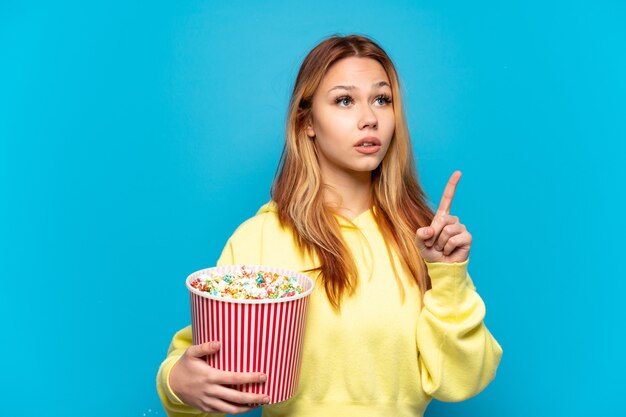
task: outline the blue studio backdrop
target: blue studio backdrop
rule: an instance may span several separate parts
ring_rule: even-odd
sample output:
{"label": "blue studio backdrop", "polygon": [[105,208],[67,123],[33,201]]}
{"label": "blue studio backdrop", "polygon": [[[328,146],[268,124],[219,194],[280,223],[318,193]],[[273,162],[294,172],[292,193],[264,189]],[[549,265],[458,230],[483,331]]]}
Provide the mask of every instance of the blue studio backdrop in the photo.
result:
{"label": "blue studio backdrop", "polygon": [[0,301],[3,416],[164,416],[155,388],[155,375],[175,331],[189,324],[189,300],[183,281],[190,272],[213,265],[230,233],[269,199],[269,190],[281,151],[287,102],[300,63],[308,51],[328,34],[369,34],[389,52],[401,75],[420,179],[433,204],[437,204],[446,181],[456,168],[463,172],[453,209],[474,236],[469,270],[487,306],[487,324],[505,350],[496,380],[479,396],[462,403],[432,403],[426,416],[624,416],[623,379],[626,369],[623,352],[625,275],[624,270],[624,164],[626,133],[626,5],[621,1],[488,2],[421,1],[267,2],[193,1],[20,2],[3,0],[0,6]]}

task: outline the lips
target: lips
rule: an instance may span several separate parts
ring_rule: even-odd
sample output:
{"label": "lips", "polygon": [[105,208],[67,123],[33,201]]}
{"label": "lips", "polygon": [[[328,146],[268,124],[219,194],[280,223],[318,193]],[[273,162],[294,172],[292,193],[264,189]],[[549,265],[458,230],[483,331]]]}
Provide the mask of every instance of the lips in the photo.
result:
{"label": "lips", "polygon": [[354,146],[357,152],[364,154],[373,154],[378,152],[381,148],[381,142],[378,138],[374,137],[365,137],[358,141]]}
{"label": "lips", "polygon": [[363,148],[376,146],[380,147],[381,146],[381,142],[378,138],[374,137],[365,137],[361,139],[353,146],[358,147],[365,147]]}

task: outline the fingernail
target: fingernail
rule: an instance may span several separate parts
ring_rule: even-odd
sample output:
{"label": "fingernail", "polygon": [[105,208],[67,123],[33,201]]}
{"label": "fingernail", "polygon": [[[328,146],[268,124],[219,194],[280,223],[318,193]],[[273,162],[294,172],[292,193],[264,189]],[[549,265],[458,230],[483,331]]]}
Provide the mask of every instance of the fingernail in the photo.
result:
{"label": "fingernail", "polygon": [[210,343],[210,347],[213,349],[218,348],[220,344],[221,343],[217,341],[213,341]]}
{"label": "fingernail", "polygon": [[267,380],[267,376],[265,375],[261,375],[259,379],[260,379],[260,382],[266,382]]}
{"label": "fingernail", "polygon": [[270,402],[270,398],[271,397],[267,396],[263,398],[263,403],[267,403],[266,404]]}

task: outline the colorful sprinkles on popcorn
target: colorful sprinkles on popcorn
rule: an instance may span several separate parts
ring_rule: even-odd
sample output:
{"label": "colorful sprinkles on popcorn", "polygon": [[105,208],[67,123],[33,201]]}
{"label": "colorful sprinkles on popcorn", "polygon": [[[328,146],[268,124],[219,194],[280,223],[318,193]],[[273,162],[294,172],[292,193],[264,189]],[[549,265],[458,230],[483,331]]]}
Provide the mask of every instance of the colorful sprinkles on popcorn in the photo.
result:
{"label": "colorful sprinkles on popcorn", "polygon": [[189,284],[194,288],[218,297],[237,299],[273,299],[289,297],[302,293],[303,290],[296,277],[291,277],[273,272],[261,271],[254,272],[244,267],[237,271],[224,274],[220,274],[213,272],[202,272]]}

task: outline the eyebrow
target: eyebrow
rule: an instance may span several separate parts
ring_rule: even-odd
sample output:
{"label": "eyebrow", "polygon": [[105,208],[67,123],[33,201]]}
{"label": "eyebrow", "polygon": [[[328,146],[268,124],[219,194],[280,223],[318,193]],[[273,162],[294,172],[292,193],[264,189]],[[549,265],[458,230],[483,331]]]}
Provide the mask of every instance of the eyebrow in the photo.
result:
{"label": "eyebrow", "polygon": [[[353,85],[337,85],[327,91],[330,92],[337,89],[341,89],[348,90],[348,91],[356,89],[357,87]],[[381,81],[373,84],[372,85],[373,88],[377,88],[385,86],[386,86],[390,88],[392,87],[385,81]]]}

